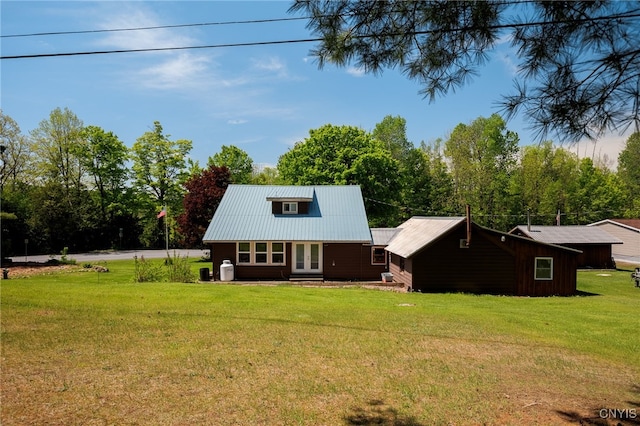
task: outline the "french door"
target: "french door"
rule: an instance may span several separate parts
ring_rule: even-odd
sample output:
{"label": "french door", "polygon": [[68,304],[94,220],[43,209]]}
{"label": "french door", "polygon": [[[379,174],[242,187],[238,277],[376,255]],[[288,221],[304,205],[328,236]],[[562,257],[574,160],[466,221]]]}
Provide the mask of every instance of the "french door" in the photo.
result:
{"label": "french door", "polygon": [[293,264],[293,273],[322,273],[322,243],[308,242],[293,242],[294,247],[293,252],[294,259]]}

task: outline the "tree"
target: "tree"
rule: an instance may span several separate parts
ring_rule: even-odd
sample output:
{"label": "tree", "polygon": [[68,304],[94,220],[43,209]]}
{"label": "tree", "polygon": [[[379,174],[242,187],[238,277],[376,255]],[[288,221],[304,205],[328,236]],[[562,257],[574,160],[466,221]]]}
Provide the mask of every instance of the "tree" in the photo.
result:
{"label": "tree", "polygon": [[68,199],[82,190],[83,180],[86,175],[84,166],[80,160],[80,155],[86,148],[82,137],[83,123],[74,113],[67,108],[63,109],[57,108],[51,112],[48,120],[41,121],[38,127],[31,132],[31,150],[34,154],[35,170],[39,179],[49,180],[60,183],[64,189],[64,196]]}
{"label": "tree", "polygon": [[397,211],[396,204],[399,198],[398,164],[380,142],[373,139],[370,134],[358,127],[326,125],[318,129],[309,130],[309,137],[303,141],[296,143],[294,147],[280,157],[277,168],[281,178],[286,184],[301,185],[320,185],[327,184],[350,185],[357,184],[361,186],[367,212],[371,225],[378,226],[390,224]]}
{"label": "tree", "polygon": [[[136,186],[147,198],[141,202],[146,204],[143,208],[143,217],[147,218],[143,239],[146,244],[161,246],[165,238],[164,231],[166,227],[159,222],[155,220],[155,214],[162,208],[169,208],[171,212],[176,213],[180,211],[183,192],[182,185],[188,178],[186,157],[192,148],[192,142],[188,140],[171,141],[168,135],[163,134],[163,129],[160,123],[155,121],[153,130],[146,132],[136,140],[131,149],[132,167]],[[162,220],[169,220],[166,216]]]}
{"label": "tree", "polygon": [[88,126],[82,130],[82,136],[85,141],[85,149],[81,154],[81,161],[93,181],[99,197],[100,208],[103,220],[107,221],[107,209],[116,207],[120,197],[124,193],[126,181],[130,175],[126,165],[128,157],[128,148],[111,132],[107,132],[96,126]]}
{"label": "tree", "polygon": [[30,154],[28,144],[17,123],[10,117],[4,114],[0,108],[0,160],[2,163],[0,170],[0,192],[8,181],[14,185],[18,183],[19,179],[24,178],[24,173],[27,168]]}
{"label": "tree", "polygon": [[624,148],[619,155],[618,160],[618,175],[626,191],[626,197],[629,201],[627,203],[627,211],[626,215],[630,217],[640,217],[640,132],[634,132],[627,140]]}
{"label": "tree", "polygon": [[32,187],[29,193],[31,206],[30,215],[28,220],[30,241],[40,242],[43,250],[59,252],[64,247],[68,247],[71,251],[91,248],[92,239],[100,222],[96,206],[85,185],[87,177],[86,168],[81,159],[82,154],[86,149],[86,143],[82,137],[83,123],[69,108],[62,109],[56,108],[50,114],[48,119],[40,122],[39,126],[30,133],[30,140],[33,162],[33,176],[31,180]]}
{"label": "tree", "polygon": [[208,162],[208,166],[227,167],[230,172],[232,182],[238,184],[247,184],[251,182],[253,171],[253,161],[245,151],[233,145],[229,146],[222,145],[220,152],[216,153],[213,157],[209,157]]}
{"label": "tree", "polygon": [[460,124],[454,129],[445,145],[445,153],[451,160],[451,167],[459,209],[461,210],[465,204],[469,204],[476,213],[479,222],[497,228],[503,228],[507,225],[500,215],[509,203],[508,183],[517,161],[518,145],[519,138],[516,133],[507,130],[504,120],[495,113],[489,118],[480,117],[468,125]]}
{"label": "tree", "polygon": [[184,197],[183,204],[184,212],[177,219],[179,230],[184,244],[188,247],[198,247],[202,246],[202,239],[210,221],[214,214],[231,180],[231,175],[229,169],[225,167],[208,166],[209,168],[191,177],[185,182],[184,186],[187,192]]}
{"label": "tree", "polygon": [[300,12],[309,17],[308,28],[323,40],[312,53],[318,60],[320,67],[329,62],[343,66],[351,62],[371,73],[380,73],[387,68],[397,68],[423,86],[421,93],[432,100],[466,84],[488,60],[490,52],[504,39],[510,39],[520,59],[518,77],[515,81],[515,93],[504,97],[501,103],[509,116],[523,109],[543,140],[549,132],[554,132],[563,140],[579,140],[585,137],[595,139],[608,130],[625,130],[630,124],[640,128],[640,34],[640,3],[636,1],[508,2],[497,0],[471,2],[453,1],[408,2],[403,0],[372,1],[366,0],[344,0],[318,1],[296,0],[289,12]]}
{"label": "tree", "polygon": [[408,140],[406,134],[406,120],[399,116],[394,117],[389,115],[385,117],[380,123],[377,123],[372,133],[373,138],[383,143],[392,156],[392,157],[401,162],[415,146]]}

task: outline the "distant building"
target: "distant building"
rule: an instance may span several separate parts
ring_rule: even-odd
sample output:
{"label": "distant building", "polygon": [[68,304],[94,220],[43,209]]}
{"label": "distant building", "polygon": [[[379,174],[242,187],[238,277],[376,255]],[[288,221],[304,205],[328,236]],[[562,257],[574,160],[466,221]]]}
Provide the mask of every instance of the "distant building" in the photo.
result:
{"label": "distant building", "polygon": [[624,242],[602,229],[596,227],[580,226],[554,226],[520,225],[510,231],[511,234],[523,236],[533,239],[540,242],[559,245],[576,249],[583,252],[578,257],[577,263],[578,268],[587,268],[608,269],[616,267],[612,255],[612,245],[620,245]]}
{"label": "distant building", "polygon": [[623,244],[613,246],[612,251],[613,257],[622,260],[629,260],[635,262],[640,262],[640,219],[606,219],[586,226],[600,228],[623,242]]}

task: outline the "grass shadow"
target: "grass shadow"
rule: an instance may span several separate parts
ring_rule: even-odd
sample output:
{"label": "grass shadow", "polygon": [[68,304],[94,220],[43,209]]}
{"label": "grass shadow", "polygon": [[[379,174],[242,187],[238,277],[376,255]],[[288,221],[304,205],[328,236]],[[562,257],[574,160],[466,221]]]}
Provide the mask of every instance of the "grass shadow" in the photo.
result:
{"label": "grass shadow", "polygon": [[580,297],[597,296],[601,296],[601,294],[588,292],[579,290],[578,289],[574,295],[576,297]]}
{"label": "grass shadow", "polygon": [[424,426],[425,424],[417,421],[414,417],[408,416],[403,416],[399,415],[397,410],[388,406],[382,400],[370,400],[365,407],[355,407],[350,414],[344,417],[345,425],[356,425],[360,426],[375,425],[398,426]]}

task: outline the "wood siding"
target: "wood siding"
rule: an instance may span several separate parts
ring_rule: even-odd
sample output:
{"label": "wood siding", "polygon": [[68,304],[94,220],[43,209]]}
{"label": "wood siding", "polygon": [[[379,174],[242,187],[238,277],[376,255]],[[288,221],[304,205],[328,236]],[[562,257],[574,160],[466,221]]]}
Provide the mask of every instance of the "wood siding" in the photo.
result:
{"label": "wood siding", "polygon": [[323,260],[324,264],[323,271],[325,280],[364,280],[369,281],[373,280],[377,281],[381,281],[381,274],[387,270],[386,265],[371,265],[371,255],[372,247],[368,245],[364,245],[360,243],[325,243],[323,249]]}
{"label": "wood siding", "polygon": [[[323,276],[325,280],[370,280],[381,281],[381,273],[387,270],[386,265],[371,265],[371,253],[372,247],[358,243],[323,243]],[[231,243],[215,243],[211,245],[211,251],[214,280],[220,280],[220,266],[225,259],[229,259],[234,266],[234,276],[236,280],[288,280],[292,275],[293,256],[292,243],[286,242],[285,265],[249,265],[237,264],[236,242]]]}
{"label": "wood siding", "polygon": [[[392,254],[389,268],[394,277],[394,281],[403,283],[414,291],[429,292],[457,292],[530,296],[571,295],[576,292],[576,275],[577,253],[560,248],[538,243],[532,240],[511,237],[473,225],[470,248],[460,248],[460,240],[466,238],[466,224],[463,223],[409,259],[404,259],[404,272],[400,268],[401,257]],[[553,280],[535,280],[535,257],[553,257]]]}
{"label": "wood siding", "polygon": [[585,268],[608,269],[614,268],[612,257],[612,244],[563,244],[567,247],[582,251],[582,253],[577,256],[577,268]]}

